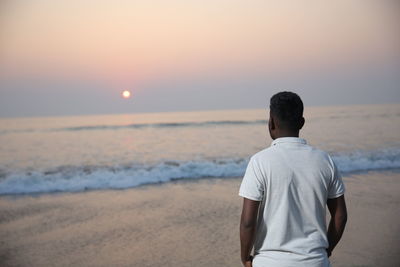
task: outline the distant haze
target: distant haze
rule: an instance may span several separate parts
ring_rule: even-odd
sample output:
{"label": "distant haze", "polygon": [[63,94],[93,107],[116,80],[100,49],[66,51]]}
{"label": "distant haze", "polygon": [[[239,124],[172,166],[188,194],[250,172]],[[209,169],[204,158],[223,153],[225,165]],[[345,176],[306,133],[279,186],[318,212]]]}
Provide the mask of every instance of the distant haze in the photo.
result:
{"label": "distant haze", "polygon": [[[0,117],[95,114],[192,110],[256,108],[266,107],[272,94],[282,90],[290,90],[299,93],[306,105],[330,105],[400,103],[400,2],[385,0],[293,1],[179,0],[132,1],[92,0],[4,0],[0,4]],[[127,100],[120,96],[123,90],[130,90],[133,96]]]}

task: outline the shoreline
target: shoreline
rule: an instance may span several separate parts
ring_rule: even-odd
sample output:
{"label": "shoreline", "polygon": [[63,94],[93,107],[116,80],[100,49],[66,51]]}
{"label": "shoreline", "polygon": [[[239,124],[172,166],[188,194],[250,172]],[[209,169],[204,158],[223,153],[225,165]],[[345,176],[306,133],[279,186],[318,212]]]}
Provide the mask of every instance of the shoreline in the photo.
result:
{"label": "shoreline", "polygon": [[[212,181],[220,181],[229,180],[242,179],[242,177],[235,176],[233,177],[210,177],[188,178],[178,178],[167,181],[158,182],[154,183],[146,183],[131,187],[121,188],[94,189],[89,189],[81,191],[52,191],[48,192],[28,193],[4,194],[0,195],[0,202],[2,198],[6,199],[10,199],[29,198],[29,197],[36,198],[48,196],[83,194],[97,192],[102,192],[104,193],[116,191],[117,192],[121,191],[121,192],[129,190],[142,189],[150,189],[153,187],[157,188],[158,187],[167,186],[169,185],[191,183],[195,184],[202,181],[208,181],[212,184]],[[400,168],[399,171],[400,174]]]}
{"label": "shoreline", "polygon": [[[240,266],[239,223],[242,199],[238,194],[241,177],[221,178],[181,179],[164,183],[143,185],[138,187],[114,190],[93,190],[81,192],[62,192],[29,196],[0,196],[0,266],[108,266],[112,265],[125,266],[139,265],[144,266]],[[400,204],[400,173],[388,171],[369,172],[344,176],[349,219],[343,238],[334,251],[331,260],[334,267],[358,266],[397,266],[400,262],[398,251],[400,247],[400,228],[399,224]]]}

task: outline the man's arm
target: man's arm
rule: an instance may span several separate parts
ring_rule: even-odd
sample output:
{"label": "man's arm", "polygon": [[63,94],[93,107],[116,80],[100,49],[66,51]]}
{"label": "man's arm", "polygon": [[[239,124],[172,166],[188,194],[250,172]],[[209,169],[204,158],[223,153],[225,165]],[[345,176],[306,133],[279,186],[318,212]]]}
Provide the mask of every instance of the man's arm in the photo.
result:
{"label": "man's arm", "polygon": [[241,259],[244,266],[252,266],[251,261],[252,263],[252,258],[250,254],[254,244],[256,227],[257,221],[258,211],[260,202],[244,198],[240,226],[241,255]]}
{"label": "man's arm", "polygon": [[344,231],[347,220],[347,212],[345,200],[343,195],[339,197],[332,199],[328,199],[327,204],[331,217],[328,229],[328,235],[327,233],[328,238],[329,246],[327,250],[328,256],[330,256],[334,248],[340,240],[342,235]]}

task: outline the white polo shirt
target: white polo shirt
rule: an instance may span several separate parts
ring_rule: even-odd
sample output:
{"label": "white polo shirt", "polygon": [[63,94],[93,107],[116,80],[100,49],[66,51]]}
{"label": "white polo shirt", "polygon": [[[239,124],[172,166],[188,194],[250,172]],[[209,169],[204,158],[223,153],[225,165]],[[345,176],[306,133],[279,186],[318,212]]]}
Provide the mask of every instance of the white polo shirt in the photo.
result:
{"label": "white polo shirt", "polygon": [[276,267],[300,266],[309,267],[330,267],[326,252],[328,245],[326,219],[326,204],[328,198],[336,198],[344,194],[345,188],[340,175],[332,159],[327,153],[308,145],[304,139],[293,137],[276,138],[269,147],[257,153],[251,157],[240,187],[239,195],[252,200],[261,201],[257,224],[256,237],[254,247],[255,255],[252,266],[259,267],[269,266]]}

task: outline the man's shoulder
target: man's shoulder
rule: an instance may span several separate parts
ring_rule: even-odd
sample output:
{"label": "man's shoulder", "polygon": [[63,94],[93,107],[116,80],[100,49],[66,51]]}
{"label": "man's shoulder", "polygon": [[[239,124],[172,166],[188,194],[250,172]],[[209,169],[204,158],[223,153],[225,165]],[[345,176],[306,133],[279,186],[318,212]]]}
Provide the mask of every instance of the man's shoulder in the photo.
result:
{"label": "man's shoulder", "polygon": [[[251,156],[251,160],[257,161],[262,160],[276,156],[277,153],[279,153],[279,148],[275,146],[269,146],[257,152]],[[332,160],[328,152],[308,144],[307,144],[303,147],[307,148],[304,150],[309,156],[313,155],[315,158],[319,158],[323,160],[327,160],[331,162]]]}
{"label": "man's shoulder", "polygon": [[276,147],[272,146],[269,146],[257,152],[251,156],[250,160],[253,164],[260,165],[258,166],[264,165],[272,161],[276,160]]}
{"label": "man's shoulder", "polygon": [[321,149],[308,144],[307,145],[313,153],[317,154],[323,157],[328,158],[330,157],[328,153],[328,152],[325,151]]}
{"label": "man's shoulder", "polygon": [[268,156],[273,154],[274,152],[274,148],[273,146],[269,146],[257,152],[251,156],[251,159],[256,161],[261,159],[265,159],[265,157],[269,157]]}
{"label": "man's shoulder", "polygon": [[331,164],[333,160],[332,160],[331,156],[328,152],[318,148],[314,147],[312,147],[314,153],[320,157],[322,159],[329,161]]}

